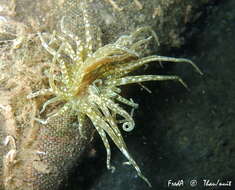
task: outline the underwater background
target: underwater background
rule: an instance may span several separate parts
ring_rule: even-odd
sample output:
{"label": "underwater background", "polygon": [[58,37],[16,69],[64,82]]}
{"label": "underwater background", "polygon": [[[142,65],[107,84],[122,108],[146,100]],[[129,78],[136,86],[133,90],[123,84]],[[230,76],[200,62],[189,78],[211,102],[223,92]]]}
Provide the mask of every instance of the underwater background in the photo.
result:
{"label": "underwater background", "polygon": [[[149,179],[153,187],[149,188],[136,174],[132,168],[119,164],[125,161],[122,155],[113,145],[113,151],[112,162],[117,168],[114,174],[107,170],[104,164],[106,155],[101,141],[97,138],[98,145],[92,150],[91,156],[85,159],[68,181],[67,190],[76,190],[82,184],[83,190],[140,190],[157,189],[161,190],[172,189],[235,189],[235,82],[235,0],[226,0],[214,6],[208,6],[205,14],[195,23],[191,25],[185,35],[190,37],[182,48],[167,53],[168,56],[184,57],[192,60],[204,71],[204,76],[199,76],[189,65],[173,63],[165,63],[163,68],[156,72],[168,74],[175,74],[181,77],[189,85],[190,91],[188,91],[176,83],[172,82],[157,83],[153,82],[144,84],[153,92],[151,94],[140,88],[132,87],[130,95],[134,100],[140,104],[140,108],[135,112],[136,126],[135,130],[124,136],[129,150],[140,166],[143,172]],[[232,181],[232,186],[225,187],[204,186],[204,180],[216,183],[218,179],[225,183]],[[178,187],[168,186],[169,179],[176,182],[183,180],[185,186]],[[151,66],[147,71],[150,72],[156,68]],[[191,187],[190,182],[196,186]]]}

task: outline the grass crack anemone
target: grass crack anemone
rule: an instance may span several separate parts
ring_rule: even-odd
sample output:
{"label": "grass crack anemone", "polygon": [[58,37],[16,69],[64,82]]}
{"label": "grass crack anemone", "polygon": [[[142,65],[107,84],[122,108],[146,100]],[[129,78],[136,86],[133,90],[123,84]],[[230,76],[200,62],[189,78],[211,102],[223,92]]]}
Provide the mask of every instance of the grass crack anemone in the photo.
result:
{"label": "grass crack anemone", "polygon": [[[42,45],[48,53],[52,55],[48,76],[49,82],[49,88],[37,91],[28,95],[27,98],[31,99],[43,95],[53,95],[53,97],[44,103],[40,112],[41,113],[45,111],[48,105],[57,102],[63,103],[62,107],[57,111],[49,114],[45,120],[39,119],[35,119],[41,123],[46,125],[51,118],[62,114],[69,110],[73,110],[77,115],[81,136],[85,126],[84,122],[86,117],[90,119],[101,138],[107,151],[107,168],[113,171],[115,169],[110,163],[111,155],[111,151],[107,136],[109,136],[118,148],[128,160],[128,164],[133,166],[141,178],[150,186],[151,185],[147,178],[142,174],[140,168],[130,154],[124,141],[120,129],[120,125],[124,131],[129,131],[133,130],[135,123],[132,116],[132,111],[139,106],[131,99],[126,99],[120,95],[121,91],[120,86],[135,83],[139,83],[147,81],[154,81],[175,80],[187,87],[180,77],[176,76],[150,75],[130,76],[131,72],[149,63],[154,63],[162,61],[182,62],[191,64],[198,72],[202,74],[198,67],[191,61],[187,59],[167,57],[155,55],[144,57],[140,56],[140,49],[154,39],[158,42],[156,34],[148,27],[141,27],[129,35],[123,35],[113,43],[98,47],[96,51],[93,50],[91,36],[85,24],[85,34],[86,38],[84,42],[70,32],[61,27],[61,33],[54,32],[53,34],[38,34],[41,40]],[[124,103],[133,109],[130,113],[123,108]]]}

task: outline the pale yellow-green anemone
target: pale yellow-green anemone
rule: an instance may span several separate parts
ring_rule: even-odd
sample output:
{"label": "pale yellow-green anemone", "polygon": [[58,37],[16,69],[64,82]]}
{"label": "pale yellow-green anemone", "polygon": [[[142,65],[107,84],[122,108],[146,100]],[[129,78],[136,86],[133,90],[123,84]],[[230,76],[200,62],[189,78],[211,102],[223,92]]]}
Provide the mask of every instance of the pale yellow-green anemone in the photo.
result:
{"label": "pale yellow-green anemone", "polygon": [[[130,76],[131,72],[146,64],[162,61],[183,62],[191,64],[198,72],[202,74],[198,67],[189,60],[181,58],[174,58],[155,55],[145,57],[141,57],[139,50],[154,38],[158,43],[157,35],[148,27],[141,27],[129,35],[121,36],[116,42],[103,46],[99,45],[98,49],[94,52],[93,40],[91,35],[90,26],[84,9],[85,37],[85,42],[65,29],[62,18],[61,25],[61,34],[54,32],[53,35],[45,34],[38,34],[41,40],[43,46],[53,57],[50,67],[49,76],[49,89],[42,89],[29,95],[28,98],[33,98],[42,95],[54,95],[54,97],[45,102],[40,113],[44,112],[48,105],[57,102],[63,102],[64,104],[57,112],[50,114],[46,120],[35,119],[45,125],[52,117],[60,115],[71,109],[77,114],[81,136],[85,126],[84,122],[87,116],[91,121],[102,139],[107,152],[107,168],[114,170],[114,167],[110,165],[111,151],[107,136],[108,135],[127,159],[129,164],[133,166],[141,178],[147,182],[150,187],[151,185],[147,178],[142,174],[140,168],[130,154],[124,141],[120,129],[120,125],[124,131],[129,131],[133,130],[135,123],[132,116],[132,111],[130,113],[123,108],[123,104],[130,106],[132,110],[138,108],[138,104],[134,103],[132,99],[126,99],[120,95],[121,90],[119,86],[135,83],[139,83],[147,81],[154,81],[175,80],[187,87],[185,83],[177,76],[150,75]],[[45,36],[49,37],[50,41],[46,42]],[[101,39],[95,39],[97,42]]]}

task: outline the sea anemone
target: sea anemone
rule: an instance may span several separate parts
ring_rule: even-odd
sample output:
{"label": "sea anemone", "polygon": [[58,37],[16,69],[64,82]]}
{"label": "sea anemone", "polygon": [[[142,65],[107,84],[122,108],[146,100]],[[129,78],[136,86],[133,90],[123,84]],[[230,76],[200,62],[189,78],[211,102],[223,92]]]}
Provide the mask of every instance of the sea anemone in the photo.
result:
{"label": "sea anemone", "polygon": [[[85,42],[64,27],[64,17],[61,21],[61,33],[53,31],[53,34],[43,33],[38,33],[42,45],[48,53],[52,55],[52,60],[49,66],[49,72],[48,76],[49,84],[49,89],[42,89],[28,95],[29,99],[44,95],[51,95],[51,98],[43,104],[40,114],[44,112],[49,104],[60,103],[61,107],[51,112],[45,120],[36,118],[37,121],[43,124],[47,124],[52,117],[62,115],[69,110],[72,110],[77,116],[80,134],[82,137],[86,138],[83,134],[86,119],[89,118],[95,127],[103,142],[107,152],[107,168],[113,171],[115,169],[110,163],[111,155],[111,151],[107,136],[108,135],[123,154],[128,160],[128,164],[133,166],[139,176],[151,186],[150,182],[141,172],[139,167],[128,151],[120,130],[120,125],[124,131],[132,131],[136,123],[133,119],[133,110],[137,108],[138,104],[131,99],[127,99],[122,96],[120,86],[135,83],[139,83],[147,81],[153,81],[176,80],[186,87],[186,85],[180,77],[171,75],[145,75],[133,76],[129,74],[134,71],[147,64],[166,61],[175,62],[183,62],[191,64],[201,75],[202,73],[196,65],[192,61],[182,58],[175,58],[156,55],[148,56],[142,56],[141,52],[141,48],[146,47],[150,41],[155,40],[158,44],[158,38],[154,31],[149,27],[140,27],[135,31],[128,35],[121,35],[115,42],[103,46],[99,45],[98,49],[94,51],[94,40],[99,41],[101,39],[92,39],[91,32],[91,28],[85,8],[83,11],[84,18]],[[133,108],[129,112],[125,110],[123,104]]]}

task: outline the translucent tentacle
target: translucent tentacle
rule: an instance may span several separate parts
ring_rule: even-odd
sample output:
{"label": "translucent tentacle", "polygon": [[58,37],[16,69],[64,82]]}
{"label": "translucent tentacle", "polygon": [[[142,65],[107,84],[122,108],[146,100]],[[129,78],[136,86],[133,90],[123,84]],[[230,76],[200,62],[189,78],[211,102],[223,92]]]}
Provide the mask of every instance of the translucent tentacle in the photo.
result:
{"label": "translucent tentacle", "polygon": [[83,14],[83,18],[85,26],[85,36],[86,41],[85,46],[87,53],[87,57],[91,57],[93,53],[93,44],[92,35],[92,31],[89,19],[89,15],[87,11],[86,3],[82,3],[83,9],[82,8]]}
{"label": "translucent tentacle", "polygon": [[123,130],[128,132],[134,129],[135,123],[133,119],[129,113],[128,113],[117,104],[115,103],[110,99],[106,98],[102,98],[105,105],[115,113],[120,115],[121,116],[125,118],[125,121],[122,126]]}
{"label": "translucent tentacle", "polygon": [[139,54],[136,52],[130,49],[123,46],[121,46],[113,44],[110,44],[106,45],[98,49],[93,55],[93,57],[104,57],[112,55],[119,55],[128,54],[129,56],[138,57],[139,57]]}
{"label": "translucent tentacle", "polygon": [[131,33],[131,35],[130,35],[133,39],[137,37],[140,33],[145,32],[150,32],[153,37],[158,45],[159,47],[160,44],[159,39],[157,35],[154,31],[153,29],[152,31],[152,28],[148,26],[144,26],[146,27],[141,27],[136,30],[135,32]]}
{"label": "translucent tentacle", "polygon": [[48,78],[50,87],[52,88],[55,94],[62,94],[62,93],[56,85],[55,82],[57,77],[54,73],[56,61],[57,59],[57,57],[53,57],[52,64],[51,62],[49,73],[50,71],[50,76]]}
{"label": "translucent tentacle", "polygon": [[77,118],[78,122],[79,132],[81,136],[81,137],[86,139],[86,137],[84,133],[84,127],[85,119],[86,115],[80,112],[77,113]]}
{"label": "translucent tentacle", "polygon": [[187,85],[180,77],[172,75],[168,76],[169,75],[144,75],[140,76],[130,76],[121,78],[108,81],[104,82],[107,84],[105,85],[115,86],[119,86],[129,84],[142,82],[151,81],[160,81],[171,80],[175,80],[181,83],[184,87],[188,89],[188,87]]}
{"label": "translucent tentacle", "polygon": [[115,167],[111,165],[110,161],[111,159],[111,150],[108,140],[104,131],[104,130],[99,127],[95,126],[95,127],[99,134],[105,146],[106,150],[107,157],[106,161],[107,167],[110,171],[111,169],[112,174],[115,170]]}
{"label": "translucent tentacle", "polygon": [[60,26],[62,33],[69,37],[75,42],[76,46],[76,52],[74,51],[72,47],[67,41],[68,40],[63,40],[63,37],[61,36],[57,36],[62,40],[69,45],[67,45],[68,49],[73,50],[72,52],[71,50],[71,54],[73,54],[69,56],[72,58],[73,56],[73,60],[77,63],[81,63],[83,62],[83,58],[84,58],[82,54],[82,53],[84,49],[82,42],[79,40],[78,36],[74,35],[73,33],[66,29],[65,24],[64,25],[65,19],[67,17],[63,16],[60,23]]}
{"label": "translucent tentacle", "polygon": [[35,97],[43,95],[50,95],[54,92],[53,91],[50,87],[49,89],[44,89],[37,91],[33,93],[30,93],[29,96],[28,94],[26,98],[29,99],[35,98]]}
{"label": "translucent tentacle", "polygon": [[44,125],[48,124],[48,121],[52,119],[52,118],[57,116],[62,115],[68,111],[71,106],[70,107],[70,103],[67,103],[55,113],[50,113],[46,116],[49,116],[45,119],[47,120],[40,119],[38,118],[34,118],[35,120]]}
{"label": "translucent tentacle", "polygon": [[135,169],[137,172],[137,173],[139,176],[140,177],[150,186],[148,187],[152,187],[151,183],[149,181],[142,173],[139,167],[135,161],[130,155],[127,151],[126,149],[122,148],[120,149],[121,151],[129,161],[128,163],[127,161],[128,165],[132,165]]}
{"label": "translucent tentacle", "polygon": [[145,44],[151,40],[152,38],[152,36],[149,37],[145,39],[141,40],[140,40],[132,45],[132,46],[129,48],[134,50],[137,49],[139,47],[141,47],[141,45]]}
{"label": "translucent tentacle", "polygon": [[57,36],[61,41],[64,45],[63,51],[65,52],[67,56],[69,56],[72,60],[76,60],[77,58],[77,56],[74,50],[67,40],[66,39],[66,38],[61,35],[57,34]]}
{"label": "translucent tentacle", "polygon": [[140,67],[149,63],[162,62],[162,61],[167,62],[187,63],[191,64],[199,74],[203,75],[202,71],[190,60],[188,59],[181,58],[167,57],[163,56],[153,55],[154,56],[150,56],[139,59],[135,61],[132,61],[127,63],[121,64],[118,66],[111,69],[105,73],[104,72],[103,77],[111,76],[112,75],[116,75],[116,78],[127,75],[129,73],[139,68]]}
{"label": "translucent tentacle", "polygon": [[110,146],[105,133],[106,132],[110,135],[108,136],[112,135],[117,141],[117,138],[112,128],[108,126],[108,125],[96,111],[90,107],[87,109],[83,111],[86,111],[86,115],[90,118],[94,126],[98,132],[101,137],[102,140],[106,149],[107,155],[107,168],[112,170],[113,172],[115,168],[110,164],[111,156],[111,151]]}
{"label": "translucent tentacle", "polygon": [[[124,155],[128,160],[129,164],[130,164],[134,167],[137,172],[138,175],[150,186],[151,186],[150,182],[147,179],[142,173],[139,167],[132,157],[131,156],[127,150],[125,142],[120,139],[119,136],[121,136],[121,133],[118,134],[120,135],[116,135],[114,132],[108,125],[104,120],[97,115],[92,112],[90,108],[90,112],[87,112],[87,114],[95,126],[98,126],[104,130],[110,137],[119,149]],[[100,129],[96,129],[99,130],[100,132]]]}
{"label": "translucent tentacle", "polygon": [[[194,64],[191,60],[183,58],[179,58],[171,57],[161,56],[156,55],[147,57],[146,56],[146,60],[149,60],[148,62],[157,61],[173,62],[182,63],[187,63],[191,64],[196,71],[200,74],[203,75],[203,73],[196,64]],[[150,59],[151,59],[153,60],[150,61]]]}
{"label": "translucent tentacle", "polygon": [[[60,23],[60,27],[62,32],[63,33],[67,36],[71,38],[76,44],[76,52],[72,51],[71,52],[71,57],[75,57],[74,58],[73,60],[77,63],[82,63],[83,60],[82,59],[83,57],[81,56],[84,49],[84,48],[81,42],[78,37],[68,30],[66,28],[64,24],[65,18],[65,16],[63,16]],[[62,37],[63,36],[58,36],[59,38],[68,44],[68,48],[71,50],[73,50],[72,46],[66,41],[68,40],[63,40]]]}
{"label": "translucent tentacle", "polygon": [[56,102],[60,100],[61,98],[57,96],[55,97],[51,99],[50,99],[44,103],[42,108],[40,112],[40,114],[43,113],[48,105]]}
{"label": "translucent tentacle", "polygon": [[43,47],[52,55],[58,57],[56,56],[61,56],[59,55],[58,55],[56,51],[48,45],[42,36],[41,32],[40,34],[39,32],[38,35],[41,41]]}
{"label": "translucent tentacle", "polygon": [[136,107],[137,109],[139,105],[138,104],[133,102],[132,100],[128,100],[128,99],[121,97],[123,96],[117,95],[116,97],[116,101],[117,100],[123,103],[132,107],[136,109]]}

